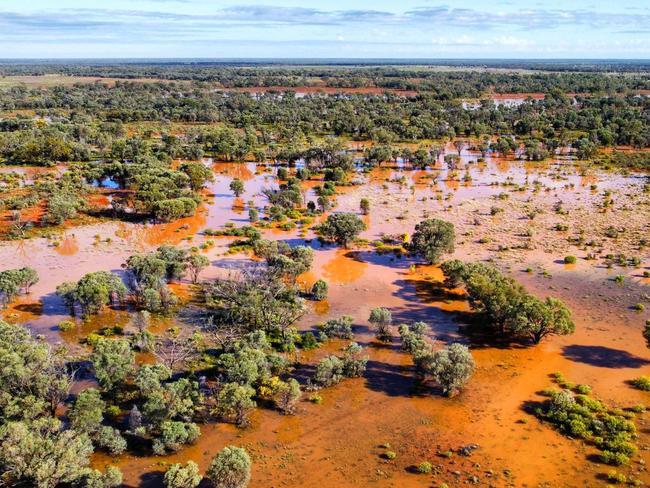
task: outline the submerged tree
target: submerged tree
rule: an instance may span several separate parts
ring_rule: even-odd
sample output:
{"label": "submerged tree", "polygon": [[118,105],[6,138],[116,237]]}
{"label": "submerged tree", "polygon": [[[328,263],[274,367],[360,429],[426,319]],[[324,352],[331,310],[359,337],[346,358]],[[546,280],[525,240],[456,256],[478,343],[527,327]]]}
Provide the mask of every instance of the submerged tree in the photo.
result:
{"label": "submerged tree", "polygon": [[421,372],[425,375],[431,376],[441,387],[445,395],[452,396],[460,390],[470,378],[474,371],[475,367],[475,362],[469,350],[466,346],[455,343],[443,349],[435,351],[426,348],[415,352],[416,363]]}
{"label": "submerged tree", "polygon": [[244,184],[240,179],[236,178],[230,182],[230,183],[229,187],[236,197],[240,197],[244,192],[245,186],[244,188]]}
{"label": "submerged tree", "polygon": [[203,291],[210,316],[207,328],[222,338],[240,337],[249,332],[259,330],[284,334],[287,329],[304,314],[304,302],[299,296],[297,288],[281,279],[276,274],[258,270],[244,271],[239,275],[203,284]]}
{"label": "submerged tree", "polygon": [[104,306],[115,303],[124,298],[127,291],[126,287],[118,275],[104,271],[99,271],[86,274],[76,283],[67,282],[57,287],[57,294],[61,296],[73,313],[76,303],[80,306],[84,315],[95,314],[99,312]]}
{"label": "submerged tree", "polygon": [[376,337],[383,342],[390,342],[392,337],[390,329],[390,326],[392,322],[392,315],[389,309],[379,307],[371,310],[370,316],[368,320],[375,328]]}
{"label": "submerged tree", "polygon": [[358,216],[350,213],[337,213],[328,216],[325,222],[319,228],[320,234],[326,239],[335,242],[343,247],[347,248],[351,242],[355,240],[359,233],[366,229],[365,225]]}
{"label": "submerged tree", "polygon": [[409,245],[409,250],[414,254],[424,256],[430,263],[434,264],[438,262],[442,254],[447,253],[451,253],[454,251],[455,233],[453,224],[439,219],[428,219],[417,224]]}
{"label": "submerged tree", "polygon": [[210,260],[204,255],[200,254],[192,254],[187,258],[188,268],[191,276],[192,282],[196,284],[198,280],[199,275],[203,269],[207,268],[210,264]]}

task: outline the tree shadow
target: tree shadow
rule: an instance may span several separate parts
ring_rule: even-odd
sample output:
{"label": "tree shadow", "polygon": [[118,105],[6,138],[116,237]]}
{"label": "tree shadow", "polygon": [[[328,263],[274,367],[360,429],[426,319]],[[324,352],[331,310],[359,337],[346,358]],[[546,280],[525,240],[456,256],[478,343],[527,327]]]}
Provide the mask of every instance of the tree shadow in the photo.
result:
{"label": "tree shadow", "polygon": [[600,346],[570,345],[563,348],[563,356],[570,360],[587,364],[594,366],[608,368],[639,368],[650,363],[648,360],[631,354],[627,351]]}
{"label": "tree shadow", "polygon": [[40,315],[47,316],[66,316],[70,315],[70,309],[66,305],[61,297],[54,292],[51,292],[47,294],[42,296],[40,301],[41,301],[42,306]]}
{"label": "tree shadow", "polygon": [[410,257],[395,254],[393,253],[379,253],[374,251],[364,250],[346,252],[346,257],[354,258],[360,261],[375,265],[383,266],[395,269],[407,269],[412,265],[417,264],[420,262]]}
{"label": "tree shadow", "polygon": [[366,382],[366,386],[372,391],[381,392],[393,397],[402,396],[413,396],[415,392],[414,383],[414,375],[412,366],[406,366],[391,364],[369,359],[364,377]]}
{"label": "tree shadow", "polygon": [[225,270],[234,271],[264,269],[265,265],[264,267],[262,264],[247,258],[241,258],[225,259],[223,258],[212,261],[212,266]]}
{"label": "tree shadow", "polygon": [[157,488],[164,485],[163,478],[164,480],[164,471],[156,470],[143,473],[140,476],[140,482],[138,486],[142,488],[147,487]]}
{"label": "tree shadow", "polygon": [[18,304],[14,306],[14,310],[31,314],[37,316],[42,314],[43,305],[40,301],[36,303],[26,303]]}
{"label": "tree shadow", "polygon": [[409,304],[398,308],[391,308],[393,323],[397,325],[404,323],[411,324],[415,322],[425,322],[429,327],[430,337],[446,342],[456,342],[463,340],[463,336],[459,333],[461,327],[460,314],[455,312],[446,312],[434,306],[430,306],[413,304]]}

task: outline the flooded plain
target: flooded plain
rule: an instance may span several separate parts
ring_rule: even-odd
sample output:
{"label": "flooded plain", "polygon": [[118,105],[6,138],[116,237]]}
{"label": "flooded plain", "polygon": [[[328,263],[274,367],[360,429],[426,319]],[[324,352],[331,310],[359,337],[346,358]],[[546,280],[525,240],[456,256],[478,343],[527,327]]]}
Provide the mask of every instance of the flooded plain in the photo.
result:
{"label": "flooded plain", "polygon": [[[640,333],[649,313],[635,311],[632,305],[649,301],[650,284],[642,271],[650,269],[649,250],[638,250],[639,240],[650,238],[650,209],[643,175],[610,173],[562,158],[540,163],[492,157],[478,163],[480,154],[463,149],[458,169],[450,170],[441,161],[428,170],[412,170],[400,160],[356,175],[360,185],[339,188],[335,210],[359,213],[359,199],[368,198],[371,208],[362,237],[370,243],[386,235],[410,234],[421,219],[435,216],[455,223],[457,242],[454,257],[469,261],[489,259],[540,297],[559,296],[573,312],[577,333],[567,337],[551,337],[537,346],[473,342],[461,332],[471,308],[461,295],[453,299],[439,290],[443,276],[438,268],[392,253],[379,253],[370,244],[343,249],[321,244],[311,229],[299,227],[293,230],[261,229],[265,237],[314,247],[315,264],[299,281],[307,288],[319,277],[330,283],[327,301],[311,302],[299,325],[304,331],[329,318],[353,315],[355,336],[370,357],[366,375],[320,391],[322,404],[302,400],[296,417],[261,408],[256,410],[247,429],[216,423],[202,424],[199,442],[171,456],[153,457],[95,455],[94,465],[116,464],[123,470],[126,486],[160,486],[166,463],[192,459],[204,470],[215,453],[228,443],[246,446],[253,458],[252,487],[372,486],[389,487],[462,486],[604,486],[610,467],[591,461],[595,448],[565,437],[529,413],[530,402],[540,401],[539,391],[551,385],[550,374],[560,370],[571,382],[591,384],[594,396],[620,409],[650,402],[650,394],[633,389],[626,381],[650,371],[650,354]],[[255,163],[206,162],[216,174],[196,215],[168,224],[101,223],[66,228],[58,236],[0,243],[0,268],[29,266],[39,271],[40,283],[2,312],[6,321],[22,323],[54,344],[62,343],[81,354],[86,348],[79,341],[92,331],[110,325],[128,325],[129,311],[111,309],[63,334],[56,324],[71,317],[54,290],[61,282],[77,280],[90,271],[107,270],[121,273],[126,257],[164,245],[201,246],[212,265],[201,274],[202,280],[217,277],[252,262],[248,253],[228,253],[233,238],[205,236],[204,229],[220,229],[227,223],[247,225],[249,205],[262,209],[267,203],[260,190],[277,186],[274,167]],[[401,351],[397,335],[389,345],[376,342],[366,320],[372,307],[389,307],[395,324],[422,320],[429,325],[428,337],[441,342],[459,341],[469,344],[479,367],[465,390],[451,400],[416,384],[411,357]],[[645,413],[637,416],[639,453],[632,464],[619,470],[650,484],[644,463],[650,462],[650,430]],[[300,353],[305,369],[344,344],[333,340],[323,348]],[[608,265],[607,253],[640,257],[639,267]],[[228,185],[235,177],[244,181],[245,193],[235,199]],[[416,474],[414,467],[426,460],[434,465],[433,474]],[[304,183],[305,200],[314,200],[313,182]],[[397,455],[393,461],[381,457],[387,443]],[[565,255],[576,255],[577,263],[568,267],[563,261]],[[605,237],[605,231],[612,226],[617,228],[617,239]],[[460,454],[460,447],[478,445],[468,456]],[[614,275],[625,275],[623,284],[614,283]],[[180,283],[190,300],[190,283]],[[152,327],[164,328],[170,324],[154,321]],[[614,203],[603,208],[604,195]]]}

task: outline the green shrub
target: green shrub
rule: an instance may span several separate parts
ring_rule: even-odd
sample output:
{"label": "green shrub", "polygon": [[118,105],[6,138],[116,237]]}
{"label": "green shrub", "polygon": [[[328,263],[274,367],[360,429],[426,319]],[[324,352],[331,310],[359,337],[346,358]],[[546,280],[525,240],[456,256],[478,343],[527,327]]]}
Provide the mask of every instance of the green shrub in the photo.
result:
{"label": "green shrub", "polygon": [[[537,415],[555,425],[561,432],[570,437],[582,439],[595,445],[601,450],[600,458],[602,462],[612,465],[619,465],[626,464],[637,449],[632,442],[636,437],[636,428],[633,422],[626,417],[630,413],[610,409],[603,403],[585,394],[575,395],[568,389],[552,394],[551,398],[545,402],[544,407],[536,410]],[[554,376],[564,380],[560,373]],[[587,388],[581,388],[584,392]],[[582,387],[587,385],[578,385]]]}
{"label": "green shrub", "polygon": [[564,257],[564,263],[567,264],[575,264],[577,260],[575,256],[569,255],[568,255]]}
{"label": "green shrub", "polygon": [[619,473],[613,470],[608,472],[607,477],[608,481],[615,484],[625,483],[627,481],[626,477],[623,473]]}
{"label": "green shrub", "polygon": [[75,328],[76,326],[74,322],[66,320],[59,322],[58,326],[59,330],[63,332],[67,332]]}
{"label": "green shrub", "polygon": [[645,376],[641,376],[630,381],[631,384],[636,388],[643,391],[650,391],[650,377]]}
{"label": "green shrub", "polygon": [[417,467],[417,471],[422,474],[428,474],[432,472],[432,464],[429,462],[425,461],[420,463]]}
{"label": "green shrub", "polygon": [[328,291],[328,285],[326,281],[322,279],[318,279],[313,285],[311,290],[312,298],[319,301],[327,299]]}

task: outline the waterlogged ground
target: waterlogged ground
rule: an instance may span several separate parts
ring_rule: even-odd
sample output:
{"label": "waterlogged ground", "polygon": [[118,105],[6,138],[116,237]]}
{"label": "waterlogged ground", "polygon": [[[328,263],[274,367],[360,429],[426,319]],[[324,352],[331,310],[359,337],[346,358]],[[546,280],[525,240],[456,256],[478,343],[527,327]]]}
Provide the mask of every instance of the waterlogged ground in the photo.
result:
{"label": "waterlogged ground", "polygon": [[[435,389],[415,388],[411,357],[401,352],[397,341],[385,346],[374,341],[366,320],[372,307],[390,307],[395,323],[423,320],[430,325],[429,336],[443,342],[468,340],[457,330],[469,308],[464,299],[448,300],[439,292],[440,270],[366,247],[344,250],[318,244],[311,231],[264,231],[267,238],[310,243],[316,250],[314,267],[300,279],[306,287],[320,277],[330,282],[329,300],[310,304],[310,311],[299,324],[306,329],[325,319],[346,314],[354,316],[356,337],[370,356],[367,375],[321,391],[322,403],[301,402],[297,416],[283,416],[273,411],[257,409],[251,427],[243,431],[227,424],[203,424],[200,441],[172,456],[146,458],[126,455],[116,460],[97,454],[95,464],[118,463],[128,486],[160,486],[166,463],[195,459],[204,470],[214,454],[226,444],[246,445],[254,459],[252,487],[372,486],[389,487],[461,486],[471,482],[480,486],[604,486],[609,467],[590,461],[594,448],[564,437],[526,412],[525,407],[542,398],[536,392],[550,385],[549,374],[561,370],[572,382],[592,384],[595,396],[616,407],[650,404],[650,394],[632,389],[625,381],[650,371],[650,354],[640,334],[649,312],[634,312],[632,305],[649,301],[650,281],[641,276],[650,266],[650,255],[637,249],[639,239],[650,238],[650,210],[642,176],[604,173],[563,159],[540,164],[490,158],[477,164],[478,155],[464,151],[459,170],[410,171],[399,166],[379,168],[358,177],[365,184],[341,189],[336,210],[358,212],[360,198],[371,200],[371,214],[364,217],[368,230],[361,236],[372,241],[385,234],[411,233],[415,224],[428,215],[454,222],[458,241],[455,257],[467,260],[493,259],[502,270],[512,274],[538,296],[559,296],[572,309],[578,330],[573,336],[549,339],[537,347],[470,344],[479,369],[463,393],[452,399],[442,398]],[[252,164],[206,162],[215,170],[216,180],[206,192],[206,200],[195,217],[164,225],[109,223],[70,228],[55,238],[0,243],[0,268],[32,266],[42,278],[30,293],[4,311],[5,319],[25,324],[52,343],[65,343],[75,352],[84,352],[78,340],[105,325],[128,325],[129,312],[111,310],[67,333],[58,332],[56,324],[69,316],[54,291],[58,284],[97,270],[122,271],[121,265],[132,253],[150,250],[164,243],[192,246],[211,240],[215,243],[206,252],[213,265],[201,275],[207,280],[251,263],[248,254],[225,254],[231,238],[205,237],[201,230],[221,227],[227,222],[246,225],[249,200],[261,208],[266,204],[260,189],[275,186],[274,168]],[[637,417],[639,456],[623,471],[650,484],[643,462],[650,461],[648,413]],[[611,252],[641,257],[641,267],[607,267],[602,257]],[[324,348],[302,354],[301,362],[311,364],[344,344],[334,341]],[[244,180],[246,193],[235,200],[227,187],[234,176]],[[479,446],[470,457],[455,454],[448,459],[440,453],[472,444]],[[417,475],[412,468],[424,460],[440,468],[433,475]],[[569,243],[569,236],[597,243],[587,249]],[[392,462],[381,459],[387,442],[398,455]],[[612,225],[620,231],[618,239],[605,238],[603,231]],[[602,213],[604,191],[611,191],[612,205]],[[569,254],[579,257],[576,265],[563,265],[562,257]],[[313,181],[305,184],[305,198],[313,199]],[[152,324],[160,331],[171,324],[172,318]],[[187,295],[189,284],[180,284],[174,291]],[[623,286],[613,282],[614,275],[626,275]],[[596,261],[583,258],[601,248]],[[568,225],[567,231],[554,230],[557,223]]]}

